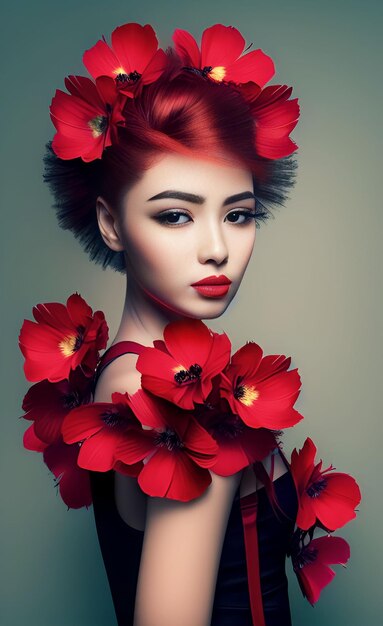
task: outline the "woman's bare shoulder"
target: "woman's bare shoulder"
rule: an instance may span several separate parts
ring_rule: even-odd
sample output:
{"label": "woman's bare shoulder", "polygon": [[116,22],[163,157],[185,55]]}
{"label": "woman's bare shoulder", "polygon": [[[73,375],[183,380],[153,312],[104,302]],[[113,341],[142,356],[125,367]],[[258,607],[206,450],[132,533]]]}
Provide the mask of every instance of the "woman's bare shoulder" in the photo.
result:
{"label": "woman's bare shoulder", "polygon": [[131,394],[135,393],[141,386],[141,374],[136,369],[137,354],[128,353],[120,356],[106,366],[98,379],[95,391],[94,398],[94,402],[110,402],[112,393],[116,392],[123,393],[127,392]]}

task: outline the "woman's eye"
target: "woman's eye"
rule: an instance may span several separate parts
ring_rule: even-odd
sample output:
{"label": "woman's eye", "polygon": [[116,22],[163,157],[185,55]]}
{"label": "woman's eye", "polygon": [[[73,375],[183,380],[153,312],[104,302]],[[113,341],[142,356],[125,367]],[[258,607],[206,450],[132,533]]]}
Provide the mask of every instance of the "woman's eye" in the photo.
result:
{"label": "woman's eye", "polygon": [[163,213],[157,216],[156,218],[161,224],[170,225],[179,225],[187,223],[190,219],[186,213],[177,212],[173,212]]}
{"label": "woman's eye", "polygon": [[228,221],[232,223],[241,224],[249,222],[250,220],[255,218],[256,217],[255,213],[254,213],[250,211],[237,210],[230,213],[227,216]]}

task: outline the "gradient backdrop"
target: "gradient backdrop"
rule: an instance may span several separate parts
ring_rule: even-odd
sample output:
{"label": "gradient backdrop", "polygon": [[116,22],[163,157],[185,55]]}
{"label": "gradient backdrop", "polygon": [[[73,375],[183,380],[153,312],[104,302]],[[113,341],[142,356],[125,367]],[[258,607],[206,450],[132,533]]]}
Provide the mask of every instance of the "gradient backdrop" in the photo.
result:
{"label": "gradient backdrop", "polygon": [[357,519],[336,533],[350,541],[352,554],[347,570],[336,565],[336,579],[325,590],[314,609],[302,596],[288,560],[294,626],[377,626],[382,623],[381,458],[382,432],[382,396],[381,267],[382,210],[381,203],[382,151],[381,4],[377,1],[284,0],[181,3],[177,1],[131,3],[114,0],[25,1],[8,3],[1,17],[1,196],[2,341],[1,500],[1,576],[0,623],[5,626],[115,626],[113,608],[97,543],[92,510],[68,511],[55,491],[52,476],[37,454],[22,450],[22,435],[28,423],[20,419],[22,398],[27,389],[17,339],[23,319],[32,317],[32,307],[39,302],[64,301],[76,290],[95,308],[105,311],[112,340],[120,319],[124,293],[124,278],[90,263],[71,234],[58,228],[48,192],[42,181],[42,158],[45,141],[54,135],[47,109],[56,88],[64,88],[64,77],[71,73],[83,74],[82,55],[103,33],[108,37],[115,26],[130,21],[153,24],[163,46],[169,45],[174,27],[186,28],[198,37],[204,28],[217,22],[238,27],[249,42],[269,53],[276,62],[277,74],[273,82],[292,84],[302,106],[301,121],[293,136],[300,146],[298,182],[286,207],[258,231],[255,254],[239,294],[223,318],[210,324],[216,329],[225,329],[237,347],[247,340],[255,340],[269,353],[292,355],[292,367],[298,367],[304,384],[297,406],[306,419],[285,436],[285,452],[302,445],[308,434],[314,440],[325,463],[356,476],[364,496]]}

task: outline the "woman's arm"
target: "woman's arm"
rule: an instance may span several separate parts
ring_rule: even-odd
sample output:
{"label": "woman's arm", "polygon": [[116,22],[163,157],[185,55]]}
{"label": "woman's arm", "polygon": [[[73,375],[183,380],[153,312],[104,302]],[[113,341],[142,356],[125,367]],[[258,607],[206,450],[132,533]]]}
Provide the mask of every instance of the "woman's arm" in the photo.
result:
{"label": "woman's arm", "polygon": [[210,624],[218,569],[227,523],[233,500],[242,472],[228,477],[222,477],[212,473],[212,483],[201,497],[190,502],[182,502],[153,497],[148,498],[146,524],[136,597],[134,626],[209,626]]}

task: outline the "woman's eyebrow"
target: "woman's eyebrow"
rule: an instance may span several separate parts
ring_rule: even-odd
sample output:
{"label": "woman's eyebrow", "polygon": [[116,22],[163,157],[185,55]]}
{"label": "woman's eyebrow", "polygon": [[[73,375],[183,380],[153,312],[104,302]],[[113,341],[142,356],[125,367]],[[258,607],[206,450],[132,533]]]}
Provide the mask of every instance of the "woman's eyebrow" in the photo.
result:
{"label": "woman's eyebrow", "polygon": [[[168,198],[176,199],[194,203],[197,204],[203,204],[205,201],[207,199],[199,195],[194,194],[175,190],[166,190],[148,199],[148,201],[151,201],[159,199]],[[248,191],[233,195],[225,199],[223,206],[225,206],[242,200],[249,199],[256,199],[255,194],[249,191]]]}

